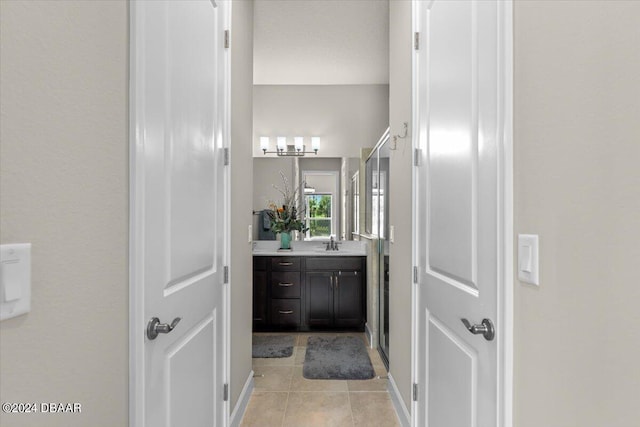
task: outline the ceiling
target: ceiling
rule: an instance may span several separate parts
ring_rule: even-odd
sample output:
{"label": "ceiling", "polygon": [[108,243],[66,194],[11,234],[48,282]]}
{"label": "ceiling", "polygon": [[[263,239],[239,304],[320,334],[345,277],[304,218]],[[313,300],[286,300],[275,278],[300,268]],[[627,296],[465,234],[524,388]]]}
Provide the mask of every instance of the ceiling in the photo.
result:
{"label": "ceiling", "polygon": [[372,84],[389,84],[389,0],[256,0],[254,4],[254,85],[339,85]]}

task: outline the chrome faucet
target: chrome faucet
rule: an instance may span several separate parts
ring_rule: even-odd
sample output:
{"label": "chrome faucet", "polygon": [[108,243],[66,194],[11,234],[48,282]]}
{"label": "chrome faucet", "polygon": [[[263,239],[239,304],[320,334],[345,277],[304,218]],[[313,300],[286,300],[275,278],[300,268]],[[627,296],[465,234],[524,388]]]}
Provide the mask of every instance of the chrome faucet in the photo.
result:
{"label": "chrome faucet", "polygon": [[333,236],[331,236],[330,239],[331,240],[327,242],[326,251],[332,250],[333,251],[338,251],[339,249],[339,242],[337,242],[335,241]]}

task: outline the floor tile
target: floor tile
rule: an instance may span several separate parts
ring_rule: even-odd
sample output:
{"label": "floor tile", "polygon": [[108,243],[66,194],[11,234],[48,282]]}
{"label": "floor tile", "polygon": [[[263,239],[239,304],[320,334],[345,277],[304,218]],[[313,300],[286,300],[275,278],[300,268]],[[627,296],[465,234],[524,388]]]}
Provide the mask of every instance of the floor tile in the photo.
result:
{"label": "floor tile", "polygon": [[391,427],[400,426],[393,404],[389,395],[385,392],[350,392],[349,397],[355,427]]}
{"label": "floor tile", "polygon": [[306,347],[298,346],[296,347],[295,348],[295,355],[294,365],[303,365],[304,363],[305,358],[306,354]]}
{"label": "floor tile", "polygon": [[289,395],[283,426],[288,427],[349,427],[354,426],[350,408],[348,393],[340,392],[291,392]]}
{"label": "floor tile", "polygon": [[293,374],[290,391],[333,391],[348,392],[348,382],[344,380],[329,380],[315,379],[311,380],[303,377],[303,366],[297,366],[293,368]]}
{"label": "floor tile", "polygon": [[288,392],[256,392],[252,394],[244,416],[240,425],[242,427],[281,427],[283,422],[288,395]]}
{"label": "floor tile", "polygon": [[387,370],[382,366],[374,366],[375,373],[376,377],[374,379],[366,380],[348,380],[348,387],[349,391],[387,391],[388,389]]}
{"label": "floor tile", "polygon": [[289,391],[294,367],[276,366],[254,366],[254,382],[256,391]]}
{"label": "floor tile", "polygon": [[373,366],[376,367],[380,366],[384,368],[384,364],[380,355],[377,349],[374,349],[368,348],[368,352]]}

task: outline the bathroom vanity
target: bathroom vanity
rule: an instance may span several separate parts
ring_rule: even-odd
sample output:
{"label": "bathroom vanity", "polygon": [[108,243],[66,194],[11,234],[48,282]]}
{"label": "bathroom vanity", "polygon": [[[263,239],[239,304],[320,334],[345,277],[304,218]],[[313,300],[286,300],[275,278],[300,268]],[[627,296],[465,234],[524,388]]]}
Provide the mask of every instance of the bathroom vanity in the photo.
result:
{"label": "bathroom vanity", "polygon": [[363,331],[366,317],[366,257],[363,251],[323,251],[316,246],[311,249],[299,249],[285,255],[273,250],[254,250],[253,265],[253,326],[255,331],[296,330],[300,331],[327,330],[340,330]]}

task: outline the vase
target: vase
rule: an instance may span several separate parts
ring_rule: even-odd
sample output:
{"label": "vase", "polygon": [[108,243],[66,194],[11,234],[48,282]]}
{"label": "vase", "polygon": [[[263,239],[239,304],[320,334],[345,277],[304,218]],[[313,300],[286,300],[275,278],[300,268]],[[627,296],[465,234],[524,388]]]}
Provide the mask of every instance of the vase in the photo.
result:
{"label": "vase", "polygon": [[290,249],[291,240],[291,236],[290,232],[281,232],[280,235],[281,244],[280,245],[280,249]]}

